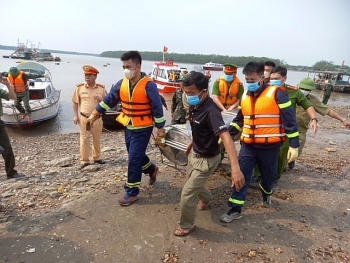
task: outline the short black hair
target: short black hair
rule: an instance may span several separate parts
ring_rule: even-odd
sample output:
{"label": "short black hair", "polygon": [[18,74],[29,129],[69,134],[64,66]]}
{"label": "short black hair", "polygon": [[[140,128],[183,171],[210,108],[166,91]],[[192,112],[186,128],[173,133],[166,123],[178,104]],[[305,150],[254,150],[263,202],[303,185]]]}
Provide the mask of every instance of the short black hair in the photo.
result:
{"label": "short black hair", "polygon": [[183,86],[186,87],[190,86],[194,84],[197,88],[200,92],[201,91],[205,89],[208,89],[209,80],[203,73],[197,72],[192,72],[186,76],[183,81]]}
{"label": "short black hair", "polygon": [[269,66],[275,68],[276,66],[276,64],[272,61],[265,61],[264,65],[267,66]]}
{"label": "short black hair", "polygon": [[274,73],[278,73],[283,77],[285,77],[287,74],[287,68],[282,66],[278,66],[272,70],[271,73],[271,74]]}
{"label": "short black hair", "polygon": [[259,75],[263,75],[264,71],[264,62],[252,61],[250,62],[248,62],[244,67],[242,73],[245,74],[258,73]]}
{"label": "short black hair", "polygon": [[142,61],[141,54],[137,51],[129,51],[125,53],[121,56],[121,61],[125,61],[130,59],[135,63],[141,65]]}

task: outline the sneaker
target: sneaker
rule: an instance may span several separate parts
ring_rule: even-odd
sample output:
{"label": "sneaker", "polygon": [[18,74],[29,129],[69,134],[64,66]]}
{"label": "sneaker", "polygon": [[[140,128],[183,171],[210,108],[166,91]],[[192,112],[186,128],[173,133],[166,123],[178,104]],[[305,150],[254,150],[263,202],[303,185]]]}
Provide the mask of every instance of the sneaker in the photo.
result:
{"label": "sneaker", "polygon": [[20,173],[16,173],[12,175],[7,175],[7,179],[14,179],[21,178],[25,177],[25,175]]}
{"label": "sneaker", "polygon": [[231,210],[224,214],[220,217],[220,221],[227,223],[232,222],[230,221],[241,219],[242,217],[241,212],[238,212],[236,211],[232,208]]}
{"label": "sneaker", "polygon": [[129,197],[124,197],[118,201],[121,206],[128,206],[135,202],[136,200],[137,202],[138,196],[131,196]]}
{"label": "sneaker", "polygon": [[267,208],[271,206],[271,196],[269,195],[263,195],[263,199],[262,206],[263,207]]}

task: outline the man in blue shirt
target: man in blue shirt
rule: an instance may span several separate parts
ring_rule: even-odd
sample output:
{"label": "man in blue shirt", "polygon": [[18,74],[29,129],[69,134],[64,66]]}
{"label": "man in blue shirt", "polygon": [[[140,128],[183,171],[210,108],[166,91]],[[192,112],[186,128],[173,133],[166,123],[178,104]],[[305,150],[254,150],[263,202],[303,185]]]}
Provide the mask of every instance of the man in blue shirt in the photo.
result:
{"label": "man in blue shirt", "polygon": [[149,185],[155,184],[157,174],[159,169],[156,165],[152,163],[146,153],[146,149],[150,139],[154,126],[158,129],[156,142],[160,143],[161,139],[165,137],[164,129],[165,121],[162,104],[156,84],[141,70],[142,57],[138,51],[130,51],[123,54],[121,58],[123,65],[125,77],[114,85],[109,93],[96,108],[88,119],[88,125],[90,125],[106,111],[112,108],[121,102],[122,106],[122,113],[118,116],[117,121],[126,126],[125,133],[125,137],[126,147],[129,155],[128,168],[128,179],[124,186],[126,193],[124,197],[118,203],[123,206],[128,206],[137,200],[141,183],[142,173],[149,174]]}
{"label": "man in blue shirt", "polygon": [[240,192],[234,190],[227,204],[232,208],[220,217],[220,220],[227,223],[242,217],[241,210],[245,202],[247,192],[255,165],[257,165],[261,174],[261,183],[259,184],[262,194],[263,201],[262,205],[266,207],[270,206],[271,202],[270,196],[272,195],[274,186],[277,180],[277,168],[278,164],[277,160],[280,148],[285,140],[286,135],[289,139],[288,162],[295,160],[298,156],[299,138],[298,126],[294,109],[284,87],[270,86],[264,82],[264,62],[250,62],[243,68],[248,90],[243,96],[240,103],[240,108],[229,129],[232,137],[242,131],[241,140],[241,149],[239,155],[239,160],[240,168],[245,178],[245,184]]}

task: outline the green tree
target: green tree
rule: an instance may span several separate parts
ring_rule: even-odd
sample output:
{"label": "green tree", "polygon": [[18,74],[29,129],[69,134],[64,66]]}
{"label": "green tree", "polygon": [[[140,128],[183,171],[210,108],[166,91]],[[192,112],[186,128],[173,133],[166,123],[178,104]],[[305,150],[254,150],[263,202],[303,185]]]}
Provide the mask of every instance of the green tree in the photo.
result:
{"label": "green tree", "polygon": [[317,62],[313,65],[313,69],[318,70],[334,70],[336,66],[335,66],[333,61],[328,61],[322,60]]}

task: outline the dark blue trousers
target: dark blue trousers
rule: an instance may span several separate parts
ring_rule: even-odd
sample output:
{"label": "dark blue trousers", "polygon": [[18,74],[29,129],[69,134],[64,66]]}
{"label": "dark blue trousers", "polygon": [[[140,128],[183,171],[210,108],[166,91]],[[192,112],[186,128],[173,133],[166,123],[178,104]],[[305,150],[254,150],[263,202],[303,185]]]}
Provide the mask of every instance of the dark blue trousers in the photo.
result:
{"label": "dark blue trousers", "polygon": [[245,178],[245,183],[243,188],[238,192],[234,189],[228,204],[231,207],[238,208],[239,211],[244,204],[249,185],[251,181],[252,175],[255,165],[257,165],[260,171],[261,175],[261,180],[260,187],[263,194],[268,195],[272,195],[273,188],[277,181],[277,177],[278,157],[281,144],[276,144],[276,147],[271,147],[271,145],[265,148],[255,148],[253,145],[242,143],[241,148],[239,154],[239,162],[240,168]]}
{"label": "dark blue trousers", "polygon": [[131,196],[137,196],[139,193],[139,188],[141,183],[142,173],[147,174],[151,174],[154,172],[155,166],[150,160],[146,153],[146,149],[150,139],[153,129],[153,127],[141,129],[133,130],[125,129],[125,138],[126,146],[128,153],[129,157],[128,166],[128,179],[124,187],[126,191],[127,198]]}

